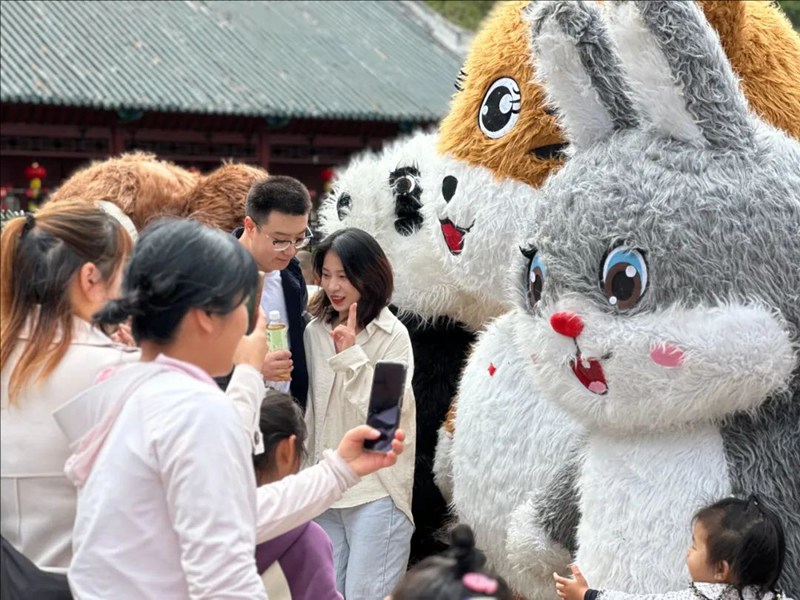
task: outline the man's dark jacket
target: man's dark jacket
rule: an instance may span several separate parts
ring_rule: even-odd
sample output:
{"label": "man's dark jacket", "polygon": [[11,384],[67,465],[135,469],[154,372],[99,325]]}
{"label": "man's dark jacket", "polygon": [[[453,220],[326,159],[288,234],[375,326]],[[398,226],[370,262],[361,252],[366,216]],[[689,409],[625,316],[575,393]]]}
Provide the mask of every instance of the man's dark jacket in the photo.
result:
{"label": "man's dark jacket", "polygon": [[[296,258],[292,258],[288,266],[280,272],[287,314],[281,316],[287,320],[293,365],[290,387],[290,392],[305,412],[308,389],[308,377],[303,340],[303,335],[306,323],[304,316],[308,298],[306,285],[299,262]],[[230,376],[217,379],[218,384],[225,390],[230,379]],[[244,228],[238,228],[232,233],[235,237],[240,238]]]}

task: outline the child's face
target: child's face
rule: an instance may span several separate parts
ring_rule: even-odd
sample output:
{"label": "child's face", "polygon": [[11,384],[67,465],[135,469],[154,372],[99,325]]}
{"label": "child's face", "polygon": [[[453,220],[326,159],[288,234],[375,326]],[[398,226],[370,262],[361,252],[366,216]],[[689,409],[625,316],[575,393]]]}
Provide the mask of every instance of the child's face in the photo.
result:
{"label": "child's face", "polygon": [[276,480],[279,480],[289,475],[296,474],[299,470],[300,466],[300,456],[296,449],[297,445],[297,435],[292,435],[280,441],[276,454]]}
{"label": "child's face", "polygon": [[719,574],[709,562],[707,551],[707,541],[708,533],[704,525],[697,520],[693,526],[692,541],[687,553],[687,565],[692,581],[697,582],[715,583],[719,582]]}
{"label": "child's face", "polygon": [[301,456],[297,449],[297,435],[291,435],[290,437],[282,439],[278,444],[275,450],[274,459],[274,463],[271,467],[256,473],[257,482],[257,486],[265,485],[276,482],[289,475],[295,474],[300,470],[301,464]]}

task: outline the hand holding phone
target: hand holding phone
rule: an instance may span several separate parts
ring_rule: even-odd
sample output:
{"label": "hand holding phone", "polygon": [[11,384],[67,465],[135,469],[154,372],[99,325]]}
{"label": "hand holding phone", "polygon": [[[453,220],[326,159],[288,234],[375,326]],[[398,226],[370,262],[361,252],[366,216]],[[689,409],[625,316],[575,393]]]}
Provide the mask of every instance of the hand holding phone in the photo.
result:
{"label": "hand holding phone", "polygon": [[364,424],[356,427],[345,433],[338,447],[337,452],[348,464],[359,477],[363,477],[384,468],[390,467],[396,464],[398,456],[402,454],[405,448],[405,432],[401,429],[396,429],[391,451],[387,452],[375,452],[364,449],[364,441],[373,438],[377,431]]}
{"label": "hand holding phone", "polygon": [[379,452],[389,452],[392,448],[392,441],[399,424],[406,381],[407,367],[404,363],[385,361],[378,361],[375,366],[367,418],[367,425],[379,431],[380,435],[376,440],[365,440],[364,449]]}

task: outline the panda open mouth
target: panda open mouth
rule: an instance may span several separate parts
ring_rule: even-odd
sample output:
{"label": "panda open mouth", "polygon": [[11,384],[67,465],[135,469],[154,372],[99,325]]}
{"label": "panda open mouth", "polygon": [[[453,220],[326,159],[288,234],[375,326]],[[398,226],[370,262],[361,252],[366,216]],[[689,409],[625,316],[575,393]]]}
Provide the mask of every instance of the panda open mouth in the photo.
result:
{"label": "panda open mouth", "polygon": [[472,226],[466,229],[457,226],[448,219],[440,220],[440,224],[444,239],[450,251],[453,255],[458,255],[463,251],[464,235],[472,229]]}
{"label": "panda open mouth", "polygon": [[599,395],[607,394],[608,388],[602,366],[598,360],[583,358],[579,350],[578,351],[575,358],[571,361],[570,365],[577,378],[590,391]]}

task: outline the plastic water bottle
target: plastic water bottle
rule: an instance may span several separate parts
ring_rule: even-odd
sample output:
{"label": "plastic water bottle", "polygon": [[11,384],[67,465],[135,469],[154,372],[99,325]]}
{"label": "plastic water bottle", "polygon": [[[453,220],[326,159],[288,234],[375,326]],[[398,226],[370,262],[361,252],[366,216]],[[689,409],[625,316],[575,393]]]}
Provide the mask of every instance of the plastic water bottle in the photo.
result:
{"label": "plastic water bottle", "polygon": [[267,332],[269,347],[269,352],[289,349],[288,340],[288,332],[287,325],[282,321],[280,311],[276,310],[269,311],[268,319]]}

